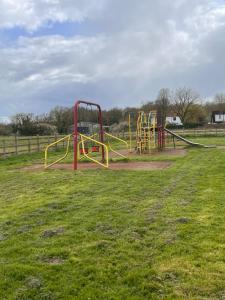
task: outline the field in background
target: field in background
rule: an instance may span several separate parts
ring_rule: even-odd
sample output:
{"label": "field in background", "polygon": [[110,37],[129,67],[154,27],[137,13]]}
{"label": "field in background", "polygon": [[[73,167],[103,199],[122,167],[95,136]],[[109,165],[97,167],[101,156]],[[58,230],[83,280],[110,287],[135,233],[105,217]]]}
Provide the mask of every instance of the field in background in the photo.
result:
{"label": "field in background", "polygon": [[[148,299],[223,299],[225,295],[224,281],[225,275],[224,251],[225,247],[225,213],[224,190],[225,174],[224,170],[225,154],[223,149],[211,149],[189,148],[188,153],[185,157],[149,156],[145,160],[171,161],[173,166],[166,170],[142,171],[117,171],[103,170],[81,171],[76,172],[55,170],[33,172],[20,170],[24,166],[42,162],[43,153],[15,156],[0,160],[1,167],[0,176],[0,205],[1,209],[0,220],[0,291],[1,299],[52,299],[56,300],[117,299],[143,300]],[[221,138],[203,138],[206,144],[221,143]],[[52,152],[52,156],[57,157],[60,152]],[[73,161],[71,155],[66,162]]]}

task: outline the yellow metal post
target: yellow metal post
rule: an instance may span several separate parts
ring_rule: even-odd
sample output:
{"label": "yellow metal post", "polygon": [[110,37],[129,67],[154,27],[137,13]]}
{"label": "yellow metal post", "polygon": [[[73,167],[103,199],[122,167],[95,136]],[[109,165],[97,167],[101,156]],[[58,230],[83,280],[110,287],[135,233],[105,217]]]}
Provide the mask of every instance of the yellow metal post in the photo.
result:
{"label": "yellow metal post", "polygon": [[130,154],[132,151],[132,139],[131,124],[131,115],[129,112],[128,119],[129,132],[129,136],[130,150]]}

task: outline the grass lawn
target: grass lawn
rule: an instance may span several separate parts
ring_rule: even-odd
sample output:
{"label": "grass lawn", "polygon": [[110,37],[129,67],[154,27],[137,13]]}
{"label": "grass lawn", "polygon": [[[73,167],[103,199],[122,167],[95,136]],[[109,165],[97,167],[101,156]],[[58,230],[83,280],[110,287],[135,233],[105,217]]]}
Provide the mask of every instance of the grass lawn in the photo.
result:
{"label": "grass lawn", "polygon": [[[221,149],[199,149],[188,148],[188,154],[184,157],[176,157],[160,156],[160,160],[172,161],[172,167],[165,170],[143,171],[124,171],[94,170],[73,172],[69,171],[55,170],[33,172],[20,170],[23,166],[42,161],[42,154],[23,155],[0,160],[0,299],[67,299],[103,299],[129,299],[133,300],[156,299],[225,299],[225,198],[224,194],[225,178],[225,151]],[[215,144],[215,140],[208,138],[204,143]]]}

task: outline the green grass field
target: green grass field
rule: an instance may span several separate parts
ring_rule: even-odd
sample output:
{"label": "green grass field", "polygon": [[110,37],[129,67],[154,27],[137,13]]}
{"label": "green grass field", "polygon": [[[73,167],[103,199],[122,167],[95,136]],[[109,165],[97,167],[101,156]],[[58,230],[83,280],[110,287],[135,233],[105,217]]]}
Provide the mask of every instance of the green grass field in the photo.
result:
{"label": "green grass field", "polygon": [[[105,170],[79,171],[75,172],[55,170],[33,172],[21,170],[23,166],[42,162],[42,154],[23,155],[0,160],[0,203],[1,207],[0,222],[0,299],[67,299],[103,299],[133,300],[156,299],[225,299],[225,198],[224,194],[225,178],[225,149],[198,149],[189,148],[186,157],[163,156],[144,159],[172,161],[172,166],[167,170],[144,171],[115,171]],[[217,138],[197,139],[207,144],[225,145],[225,141]],[[55,158],[59,153],[52,153]]]}

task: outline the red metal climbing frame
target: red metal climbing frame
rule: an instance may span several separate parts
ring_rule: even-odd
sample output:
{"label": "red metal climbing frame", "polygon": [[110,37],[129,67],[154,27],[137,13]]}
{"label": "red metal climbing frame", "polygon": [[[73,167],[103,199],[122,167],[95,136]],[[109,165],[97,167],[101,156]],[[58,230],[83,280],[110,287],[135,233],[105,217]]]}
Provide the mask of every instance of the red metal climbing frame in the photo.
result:
{"label": "red metal climbing frame", "polygon": [[157,123],[158,139],[158,150],[161,151],[165,148],[165,133],[164,129],[165,125],[165,119],[164,121],[162,115],[161,111],[158,111],[157,114]]}
{"label": "red metal climbing frame", "polygon": [[[100,105],[99,105],[95,103],[81,100],[77,100],[74,106],[74,170],[77,170],[78,161],[77,160],[78,156],[77,158],[78,139],[79,134],[78,129],[78,111],[80,104],[90,105],[93,106],[97,107],[98,111],[98,121],[100,128],[99,136],[100,138],[100,142],[103,143],[104,143],[104,136],[102,118],[102,111]],[[102,160],[104,163],[105,157],[104,146],[102,146]]]}

